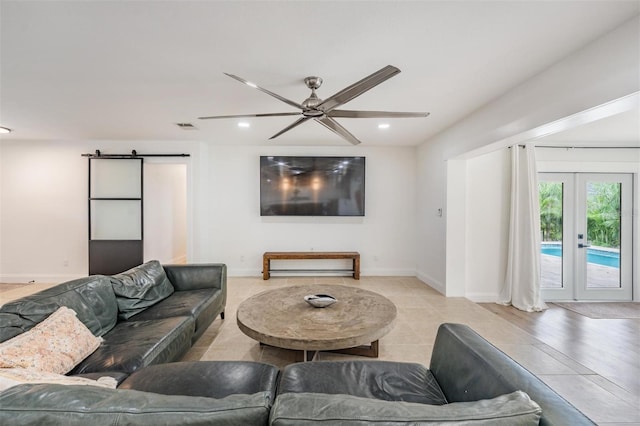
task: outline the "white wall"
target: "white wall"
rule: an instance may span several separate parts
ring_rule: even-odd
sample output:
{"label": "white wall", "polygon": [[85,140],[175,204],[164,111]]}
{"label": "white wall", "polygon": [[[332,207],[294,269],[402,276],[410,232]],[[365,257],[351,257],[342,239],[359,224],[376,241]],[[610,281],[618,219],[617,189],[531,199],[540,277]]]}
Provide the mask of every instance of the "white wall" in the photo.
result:
{"label": "white wall", "polygon": [[[200,144],[192,142],[173,143],[169,142],[83,141],[1,141],[0,146],[0,248],[2,255],[0,259],[0,282],[59,282],[83,276],[88,272],[87,161],[81,154],[94,152],[99,148],[104,154],[129,153],[135,148],[140,153],[193,153],[197,159],[200,149]],[[191,213],[190,226],[198,227],[202,216],[195,208]],[[194,182],[190,191],[196,195],[198,190],[206,185]],[[207,205],[207,199],[191,203],[198,206]],[[190,169],[201,170],[196,160]]]}
{"label": "white wall", "polygon": [[[476,167],[465,163],[471,158],[501,149],[509,145],[523,142],[550,132],[564,129],[547,125],[573,116],[579,119],[568,120],[565,127],[578,122],[583,124],[603,117],[588,112],[592,108],[611,103],[617,104],[616,99],[632,97],[619,102],[623,109],[607,108],[602,110],[622,112],[626,109],[637,108],[637,95],[640,90],[640,41],[638,37],[640,30],[640,18],[636,17],[620,27],[576,52],[476,111],[468,117],[427,141],[418,148],[419,199],[418,212],[417,275],[448,296],[488,295],[497,289],[494,279],[495,271],[486,271],[485,276],[475,275],[471,284],[467,255],[473,248],[469,239],[477,231],[466,229],[470,226],[479,226],[469,222],[468,215],[477,213],[467,207],[470,181],[475,185],[489,184],[495,175],[476,172],[467,178],[468,169]],[[434,207],[441,205],[444,199],[448,205],[444,221],[434,216]],[[486,242],[500,248],[497,240]],[[442,252],[446,252],[446,261],[442,261]],[[493,238],[501,239],[499,233]],[[453,205],[457,211],[450,211]],[[431,185],[428,191],[425,185]]]}
{"label": "white wall", "polygon": [[466,255],[467,259],[465,297],[475,301],[494,302],[504,281],[507,262],[508,236],[510,209],[510,150],[507,148],[467,160],[467,174]]}
{"label": "white wall", "polygon": [[[294,250],[336,250],[361,252],[362,275],[415,275],[416,171],[415,148],[319,147],[261,147],[215,146],[204,143],[100,141],[67,142],[5,141],[0,144],[2,156],[1,194],[2,218],[0,225],[2,257],[0,261],[0,282],[56,281],[87,275],[87,160],[80,155],[100,149],[104,154],[127,153],[134,149],[141,153],[189,153],[187,180],[190,189],[187,199],[190,239],[187,243],[188,262],[223,262],[228,264],[230,275],[260,275],[263,251]],[[366,157],[366,217],[323,218],[259,217],[259,155],[357,155]]]}
{"label": "white wall", "polygon": [[2,152],[1,179],[2,189],[1,258],[0,274],[5,282],[23,282],[49,280],[60,280],[87,273],[87,160],[80,157],[78,150],[71,144],[56,142],[39,143],[3,142],[0,146]]}
{"label": "white wall", "polygon": [[[446,245],[446,218],[448,214],[447,197],[447,166],[442,156],[442,152],[438,144],[423,144],[419,149],[417,157],[418,165],[417,175],[418,179],[417,186],[418,196],[416,233],[417,239],[416,251],[417,255],[416,263],[417,277],[445,295],[446,289],[445,265],[447,260]],[[441,208],[442,215],[438,215]]]}
{"label": "white wall", "polygon": [[[211,257],[228,264],[231,275],[259,275],[262,264],[262,253],[266,251],[308,250],[323,251],[358,251],[361,255],[362,275],[415,275],[416,171],[415,148],[327,147],[257,147],[209,146],[211,209],[210,215],[212,230],[210,237]],[[259,155],[333,155],[344,156],[357,155],[366,157],[365,217],[260,217],[259,212]]]}

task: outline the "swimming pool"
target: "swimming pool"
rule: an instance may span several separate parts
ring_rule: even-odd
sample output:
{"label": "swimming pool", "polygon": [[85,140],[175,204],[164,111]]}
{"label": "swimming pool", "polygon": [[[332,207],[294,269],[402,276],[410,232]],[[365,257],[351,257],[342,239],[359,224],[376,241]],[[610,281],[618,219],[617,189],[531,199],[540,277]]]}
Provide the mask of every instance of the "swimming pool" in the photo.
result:
{"label": "swimming pool", "polygon": [[[594,248],[587,248],[587,262],[610,267],[619,268],[620,266],[619,252],[616,252]],[[541,248],[541,253],[557,257],[561,257],[562,253],[562,248],[560,244],[544,244]]]}

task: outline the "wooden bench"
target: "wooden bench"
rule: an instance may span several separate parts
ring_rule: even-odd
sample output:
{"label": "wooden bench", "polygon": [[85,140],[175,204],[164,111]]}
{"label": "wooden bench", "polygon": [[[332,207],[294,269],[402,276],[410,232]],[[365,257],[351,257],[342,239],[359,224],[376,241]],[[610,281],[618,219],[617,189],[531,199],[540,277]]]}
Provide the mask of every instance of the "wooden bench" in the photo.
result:
{"label": "wooden bench", "polygon": [[[271,272],[347,272],[352,273],[354,279],[359,280],[360,276],[360,254],[357,252],[265,252],[263,256],[263,279],[268,281]],[[271,260],[315,260],[318,259],[328,260],[341,259],[352,259],[352,269],[324,269],[320,270],[306,269],[271,269]]]}

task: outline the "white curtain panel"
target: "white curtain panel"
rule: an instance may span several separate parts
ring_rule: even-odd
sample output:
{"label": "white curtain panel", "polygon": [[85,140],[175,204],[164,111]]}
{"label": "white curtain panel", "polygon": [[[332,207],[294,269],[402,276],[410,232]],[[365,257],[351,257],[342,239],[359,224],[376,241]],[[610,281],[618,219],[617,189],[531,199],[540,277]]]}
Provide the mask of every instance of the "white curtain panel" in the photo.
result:
{"label": "white curtain panel", "polygon": [[511,146],[512,169],[511,174],[511,203],[508,258],[506,277],[500,293],[498,304],[510,305],[527,312],[541,311],[547,308],[541,296],[540,279],[540,235],[538,185],[535,155],[535,148],[531,143],[524,146]]}

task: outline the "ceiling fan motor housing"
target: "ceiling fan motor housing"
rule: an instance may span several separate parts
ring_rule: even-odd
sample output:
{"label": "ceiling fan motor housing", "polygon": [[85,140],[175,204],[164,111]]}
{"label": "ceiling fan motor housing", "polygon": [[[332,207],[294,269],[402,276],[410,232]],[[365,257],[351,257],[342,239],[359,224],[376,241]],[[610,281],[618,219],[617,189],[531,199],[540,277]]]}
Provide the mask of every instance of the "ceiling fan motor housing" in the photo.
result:
{"label": "ceiling fan motor housing", "polygon": [[302,115],[315,117],[323,115],[320,113],[314,109],[323,101],[316,96],[315,90],[321,87],[323,81],[322,78],[314,76],[310,76],[303,79],[306,85],[312,92],[310,96],[300,104],[305,108],[313,111],[304,110]]}

